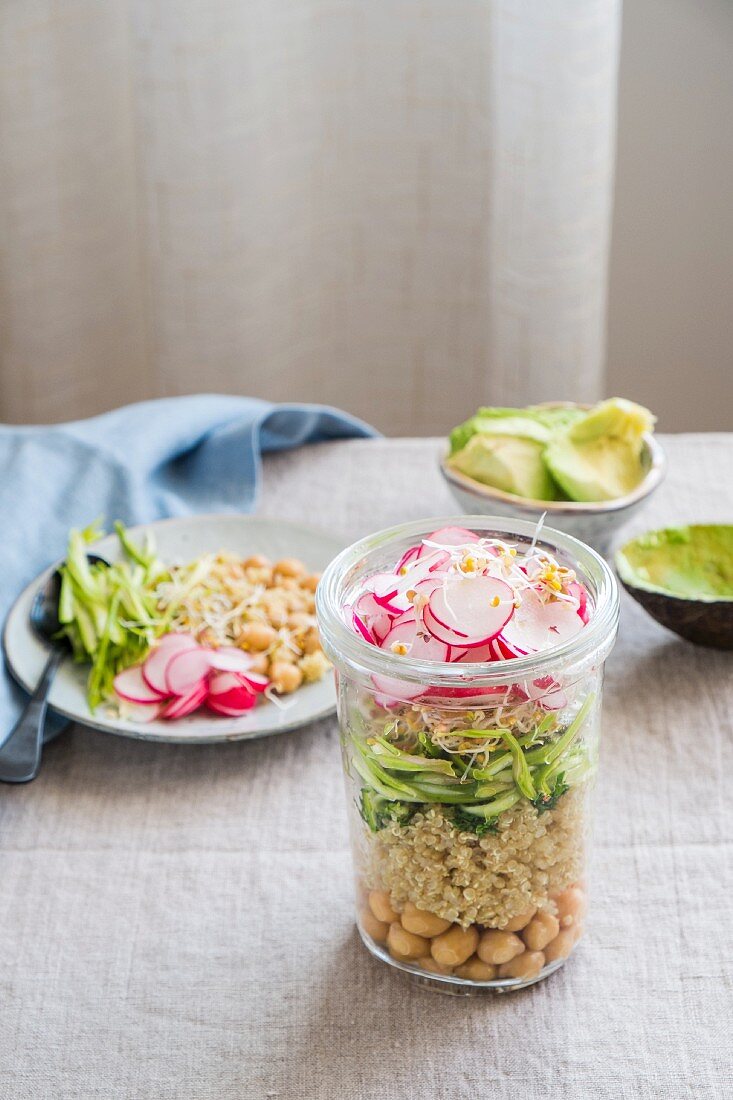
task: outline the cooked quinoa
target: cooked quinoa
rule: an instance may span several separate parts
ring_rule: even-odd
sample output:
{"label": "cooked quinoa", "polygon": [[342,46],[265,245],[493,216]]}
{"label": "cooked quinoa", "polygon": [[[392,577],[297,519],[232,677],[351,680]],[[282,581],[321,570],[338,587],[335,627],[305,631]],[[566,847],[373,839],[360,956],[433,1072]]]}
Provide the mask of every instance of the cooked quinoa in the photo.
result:
{"label": "cooked quinoa", "polygon": [[438,806],[416,813],[407,825],[391,824],[366,839],[366,879],[370,888],[386,889],[397,912],[407,903],[464,926],[474,923],[502,930],[511,919],[530,908],[555,909],[550,897],[578,880],[583,871],[585,838],[585,796],[588,783],[567,792],[554,810],[541,813],[525,801],[506,811],[497,819],[498,833],[481,836],[459,830]]}

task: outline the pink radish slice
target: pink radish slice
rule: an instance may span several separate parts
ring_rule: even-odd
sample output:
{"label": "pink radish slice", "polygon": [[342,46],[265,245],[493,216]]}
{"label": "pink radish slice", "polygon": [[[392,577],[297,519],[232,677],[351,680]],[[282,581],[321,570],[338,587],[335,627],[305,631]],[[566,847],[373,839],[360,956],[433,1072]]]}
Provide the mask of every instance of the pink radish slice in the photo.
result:
{"label": "pink radish slice", "polygon": [[426,541],[437,543],[440,545],[449,546],[463,545],[467,543],[471,543],[478,542],[480,537],[476,533],[461,527],[449,526],[437,530],[428,535]]}
{"label": "pink radish slice", "polygon": [[500,655],[504,659],[510,659],[528,655],[528,650],[519,647],[508,642],[502,632],[493,639],[493,644],[497,649]]}
{"label": "pink radish slice", "polygon": [[584,625],[589,621],[588,600],[588,596],[587,591],[584,585],[577,581],[573,581],[568,584],[567,589],[568,594],[579,600],[579,605],[577,609],[577,613]]}
{"label": "pink radish slice", "polygon": [[[454,638],[435,635],[449,644],[459,644],[468,647],[484,645],[501,631],[514,613],[514,596],[512,588],[502,580],[489,576],[474,576],[452,580],[434,591],[429,598],[428,608],[431,617],[443,631],[452,633]],[[431,633],[435,633],[432,626],[428,625]]]}
{"label": "pink radish slice", "polygon": [[381,596],[375,593],[374,598],[378,606],[392,616],[401,615],[412,606],[410,601],[404,592],[398,592],[389,596]]}
{"label": "pink radish slice", "polygon": [[496,702],[497,697],[506,697],[509,692],[508,686],[501,686],[481,688],[482,687],[448,687],[432,688],[425,692],[425,699],[459,699],[465,702],[473,702],[479,705],[485,704],[489,701]]}
{"label": "pink radish slice", "polygon": [[231,710],[244,711],[251,709],[256,703],[256,695],[241,684],[226,692],[221,692],[214,694],[209,694],[208,699],[208,704],[212,706],[221,707]]}
{"label": "pink radish slice", "polygon": [[270,682],[266,676],[255,673],[247,673],[241,675],[241,679],[250,690],[256,693],[264,692],[269,685]]}
{"label": "pink radish slice", "polygon": [[418,545],[408,548],[400,559],[395,568],[395,574],[399,575],[402,568],[420,556],[422,549],[422,545]]}
{"label": "pink radish slice", "polygon": [[145,681],[152,690],[166,696],[170,694],[167,684],[165,672],[171,658],[174,653],[198,649],[198,644],[192,636],[182,634],[172,633],[163,636],[147,657],[142,666],[142,674]]}
{"label": "pink radish slice", "polygon": [[207,707],[218,715],[236,718],[245,716],[254,704],[254,696],[253,702],[244,707],[236,707],[238,708],[229,707],[219,702],[217,697],[209,697],[207,700]]}
{"label": "pink radish slice", "polygon": [[161,711],[161,717],[171,720],[182,718],[195,711],[207,698],[208,690],[205,682],[201,682],[190,692],[186,695],[172,699]]}
{"label": "pink radish slice", "polygon": [[168,696],[169,692],[162,693],[151,688],[143,676],[141,666],[134,666],[119,673],[114,679],[114,689],[121,699],[134,704],[151,704],[159,702]]}
{"label": "pink radish slice", "polygon": [[404,622],[398,626],[394,626],[382,643],[381,649],[390,649],[394,643],[405,643],[409,648],[407,656],[415,660],[424,660],[445,663],[448,659],[449,647],[428,634],[423,630],[419,632],[416,621],[412,622]]}
{"label": "pink radish slice", "polygon": [[405,682],[398,679],[373,673],[372,680],[379,693],[395,702],[408,702],[416,698],[423,693],[424,689],[422,685]]}
{"label": "pink radish slice", "polygon": [[364,592],[356,602],[355,610],[374,635],[378,642],[388,632],[392,624],[392,620],[388,613],[377,603],[374,594],[370,592]]}
{"label": "pink radish slice", "polygon": [[251,655],[235,647],[223,646],[217,649],[205,650],[208,654],[210,667],[215,670],[245,673],[251,666],[253,659]]}
{"label": "pink radish slice", "polygon": [[433,549],[408,566],[405,575],[400,578],[400,590],[405,592],[416,587],[417,583],[428,578],[438,576],[450,562],[450,554],[446,551]]}
{"label": "pink radish slice", "polygon": [[531,588],[523,592],[520,606],[502,631],[504,640],[511,646],[531,652],[543,651],[573,637],[583,629],[583,624],[574,607],[565,601],[554,600],[544,604],[537,592]]}
{"label": "pink radish slice", "polygon": [[376,639],[373,633],[361,618],[358,613],[353,612],[353,623],[356,630],[363,638],[364,640],[373,645],[377,644]]}
{"label": "pink radish slice", "polygon": [[495,649],[493,647],[493,642],[489,642],[484,646],[473,647],[463,650],[464,655],[459,663],[489,663],[498,659]]}
{"label": "pink radish slice", "polygon": [[210,653],[206,650],[199,647],[174,653],[170,658],[166,668],[166,679],[169,693],[183,697],[192,693],[206,678],[211,668]]}
{"label": "pink radish slice", "polygon": [[383,572],[374,574],[367,579],[364,585],[365,591],[374,593],[374,594],[384,598],[389,598],[397,594],[399,586],[398,580],[393,573],[387,573]]}
{"label": "pink radish slice", "polygon": [[429,603],[423,608],[422,615],[424,624],[429,633],[439,640],[452,647],[462,648],[466,648],[467,639],[466,635],[450,629],[446,628],[444,624],[438,622],[432,614]]}

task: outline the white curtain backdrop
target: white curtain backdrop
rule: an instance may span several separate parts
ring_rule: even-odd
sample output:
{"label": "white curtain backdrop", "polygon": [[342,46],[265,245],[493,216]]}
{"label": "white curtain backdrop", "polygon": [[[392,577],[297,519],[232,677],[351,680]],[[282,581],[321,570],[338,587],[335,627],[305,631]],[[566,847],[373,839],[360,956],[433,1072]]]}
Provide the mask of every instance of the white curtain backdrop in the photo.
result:
{"label": "white curtain backdrop", "polygon": [[551,398],[593,399],[602,394],[607,258],[613,175],[616,84],[621,0],[3,0],[0,11],[0,418],[49,421],[88,415],[130,400],[204,390],[254,394],[280,400],[318,400],[344,406],[391,433],[442,432],[481,403],[518,403]]}

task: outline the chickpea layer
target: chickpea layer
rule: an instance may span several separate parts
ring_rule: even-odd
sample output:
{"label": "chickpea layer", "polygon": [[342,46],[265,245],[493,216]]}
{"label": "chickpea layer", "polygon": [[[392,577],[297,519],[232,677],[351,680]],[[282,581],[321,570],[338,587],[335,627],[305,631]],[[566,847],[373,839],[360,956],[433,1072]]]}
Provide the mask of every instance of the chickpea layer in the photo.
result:
{"label": "chickpea layer", "polygon": [[400,910],[385,890],[371,890],[360,918],[362,931],[376,943],[385,946],[394,959],[431,974],[450,976],[475,983],[509,980],[528,982],[538,977],[545,966],[568,957],[582,934],[586,903],[585,891],[577,883],[547,899],[547,908],[527,910],[511,922],[512,928],[494,929],[473,925],[466,928],[449,922],[407,901]]}

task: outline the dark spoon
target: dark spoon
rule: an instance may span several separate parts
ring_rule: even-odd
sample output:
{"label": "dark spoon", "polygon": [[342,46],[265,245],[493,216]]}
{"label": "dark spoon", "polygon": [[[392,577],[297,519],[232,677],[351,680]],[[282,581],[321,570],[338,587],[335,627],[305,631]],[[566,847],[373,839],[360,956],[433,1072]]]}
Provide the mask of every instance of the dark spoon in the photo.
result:
{"label": "dark spoon", "polygon": [[[35,595],[30,612],[31,625],[37,635],[51,647],[51,652],[36,687],[25,708],[0,750],[0,782],[13,783],[25,783],[35,778],[40,768],[44,726],[49,692],[56,672],[61,661],[71,651],[67,639],[55,637],[61,627],[58,616],[58,610],[61,582],[61,573],[56,569],[49,577],[46,583]],[[91,564],[109,564],[104,558],[90,553],[87,558]]]}

